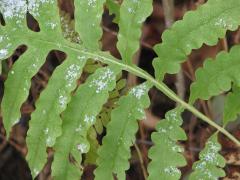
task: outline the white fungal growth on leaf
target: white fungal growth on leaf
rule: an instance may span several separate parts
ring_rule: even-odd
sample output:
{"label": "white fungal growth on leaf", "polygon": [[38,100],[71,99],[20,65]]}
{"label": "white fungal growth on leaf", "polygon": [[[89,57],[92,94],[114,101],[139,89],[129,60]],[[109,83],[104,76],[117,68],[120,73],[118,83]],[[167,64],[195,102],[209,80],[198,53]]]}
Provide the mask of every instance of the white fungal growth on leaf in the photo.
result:
{"label": "white fungal growth on leaf", "polygon": [[24,18],[27,11],[27,1],[25,0],[1,0],[0,6],[0,10],[3,14],[4,18],[7,19],[17,18],[19,19]]}
{"label": "white fungal growth on leaf", "polygon": [[54,0],[28,0],[28,10],[34,17],[35,15],[35,17],[40,15],[39,12],[39,10],[42,4],[46,3],[50,4],[54,2]]}
{"label": "white fungal growth on leaf", "polygon": [[86,153],[88,150],[88,146],[87,145],[82,143],[83,144],[79,144],[78,143],[77,148],[81,153]]}
{"label": "white fungal growth on leaf", "polygon": [[94,117],[96,116],[93,116],[85,115],[84,120],[85,123],[89,124],[93,124],[96,118]]}
{"label": "white fungal growth on leaf", "polygon": [[81,67],[75,64],[72,64],[67,70],[65,78],[66,82],[67,80],[67,85],[68,87],[72,86],[73,83],[76,79],[79,73],[80,68]]}
{"label": "white fungal growth on leaf", "polygon": [[233,25],[225,20],[226,19],[220,18],[215,22],[215,26],[219,26],[226,29],[232,29]]}
{"label": "white fungal growth on leaf", "polygon": [[171,166],[166,168],[165,167],[164,172],[172,176],[176,176],[174,175],[179,174],[181,173],[179,169],[175,167]]}
{"label": "white fungal growth on leaf", "polygon": [[[0,11],[2,12],[5,19],[11,19],[13,18],[22,19],[26,16],[26,12],[28,11],[34,16],[39,16],[39,9],[41,5],[41,4],[48,3],[52,3],[55,1],[53,0],[28,0],[28,2],[27,4],[27,0],[1,0],[0,7]],[[18,22],[20,21],[15,21]]]}
{"label": "white fungal growth on leaf", "polygon": [[103,74],[99,76],[99,77],[95,79],[90,83],[89,87],[95,87],[96,89],[96,93],[99,93],[106,88],[111,81],[115,80],[115,76],[113,71],[111,69],[107,68],[103,73]]}
{"label": "white fungal growth on leaf", "polygon": [[50,137],[47,137],[46,141],[46,145],[50,147],[53,146],[54,142],[54,139],[53,138],[49,136]]}
{"label": "white fungal growth on leaf", "polygon": [[0,59],[2,59],[6,58],[7,54],[8,54],[8,50],[6,49],[1,49],[0,52]]}
{"label": "white fungal growth on leaf", "polygon": [[98,0],[88,0],[87,5],[88,3],[88,7],[89,6],[95,7],[96,5],[96,1]]}
{"label": "white fungal growth on leaf", "polygon": [[136,87],[134,87],[130,92],[130,94],[132,94],[138,99],[139,99],[145,94],[147,90],[147,86],[144,84],[141,85]]}
{"label": "white fungal growth on leaf", "polygon": [[64,108],[67,103],[67,97],[64,95],[60,95],[59,98],[59,104],[61,108]]}

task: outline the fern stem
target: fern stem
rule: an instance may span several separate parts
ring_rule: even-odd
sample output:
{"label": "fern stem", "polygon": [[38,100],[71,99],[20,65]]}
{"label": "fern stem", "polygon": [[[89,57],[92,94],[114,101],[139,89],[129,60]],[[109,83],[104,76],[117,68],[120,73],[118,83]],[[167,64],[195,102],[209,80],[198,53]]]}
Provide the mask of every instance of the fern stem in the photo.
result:
{"label": "fern stem", "polygon": [[[222,127],[217,124],[209,118],[200,112],[195,108],[191,105],[187,103],[180,98],[170,89],[163,83],[158,81],[155,79],[149,74],[140,68],[136,66],[132,65],[133,66],[129,65],[123,63],[115,58],[108,56],[102,52],[96,51],[98,52],[92,52],[88,51],[78,44],[75,44],[70,42],[66,40],[64,40],[64,44],[59,49],[63,51],[66,49],[69,49],[93,59],[101,61],[104,63],[118,66],[123,70],[125,70],[129,72],[150,82],[163,93],[171,99],[176,102],[184,108],[188,110],[194,114],[196,116],[215,128],[226,136],[240,147],[240,141],[237,139],[226,130]],[[49,44],[56,46],[59,42],[54,42],[43,39],[37,39],[34,34],[33,37],[29,36],[28,38],[31,38],[42,43]]]}
{"label": "fern stem", "polygon": [[108,59],[108,61],[110,60],[112,64],[113,63],[114,60],[115,64],[119,65],[123,68],[129,72],[133,73],[137,76],[139,76],[153,83],[153,85],[157,87],[157,88],[171,99],[178,103],[198,117],[210,125],[214,127],[219,131],[229,138],[231,140],[237,144],[240,148],[240,141],[238,140],[226,130],[222,127],[217,124],[209,118],[200,112],[195,108],[191,105],[187,103],[180,98],[170,89],[164,84],[163,83],[158,81],[152,77],[152,76],[140,69],[140,68],[127,65],[115,60]]}
{"label": "fern stem", "polygon": [[134,74],[147,80],[150,82],[163,93],[171,99],[176,102],[184,108],[188,110],[194,114],[196,116],[215,128],[226,136],[240,147],[240,141],[237,139],[235,137],[222,127],[217,124],[209,118],[202,113],[197,110],[196,108],[189,104],[184,101],[180,98],[170,89],[163,83],[158,81],[155,79],[149,74],[143,70],[136,66],[131,66],[123,63],[116,59],[112,58],[105,57],[98,54],[85,51],[83,53],[86,53],[85,54],[92,57],[98,57],[101,62],[109,64],[114,64],[129,72]]}

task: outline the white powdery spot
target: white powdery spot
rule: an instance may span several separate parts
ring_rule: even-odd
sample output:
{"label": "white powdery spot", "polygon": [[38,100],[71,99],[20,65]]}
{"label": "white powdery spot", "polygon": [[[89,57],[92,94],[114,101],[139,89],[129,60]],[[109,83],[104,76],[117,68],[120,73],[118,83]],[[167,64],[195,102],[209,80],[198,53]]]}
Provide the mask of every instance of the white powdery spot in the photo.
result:
{"label": "white powdery spot", "polygon": [[67,70],[65,78],[66,81],[67,79],[67,87],[71,87],[73,82],[75,81],[79,73],[80,67],[80,66],[73,64],[67,69]]}
{"label": "white powdery spot", "polygon": [[89,86],[90,87],[96,87],[96,93],[99,93],[106,88],[109,83],[114,80],[115,80],[114,72],[111,69],[107,68],[103,74],[104,75],[101,75],[97,78],[92,81]]}
{"label": "white powdery spot", "polygon": [[208,153],[204,155],[203,155],[202,159],[209,163],[214,163],[216,160],[216,153],[215,152],[213,153]]}
{"label": "white powdery spot", "polygon": [[169,167],[164,169],[164,172],[172,176],[176,176],[174,175],[179,174],[181,173],[179,169],[175,167],[171,166]]}
{"label": "white powdery spot", "polygon": [[202,161],[203,162],[198,163],[196,167],[195,168],[200,170],[204,170],[206,167],[206,162]]}
{"label": "white powdery spot", "polygon": [[[41,4],[48,3],[52,3],[55,1],[53,0],[28,0],[28,2],[27,4],[27,0],[1,0],[0,7],[0,9],[3,14],[4,18],[9,19],[15,18],[19,19],[23,19],[26,15],[27,10],[34,16],[39,16],[39,9],[41,5]],[[19,23],[22,22],[18,20],[15,22]]]}
{"label": "white powdery spot", "polygon": [[209,148],[209,149],[214,152],[218,152],[220,149],[220,148],[217,143],[216,143],[212,141],[209,141],[205,144],[210,147]]}
{"label": "white powdery spot", "polygon": [[85,144],[79,144],[78,143],[77,148],[81,153],[86,153],[88,150],[88,146]]}
{"label": "white powdery spot", "polygon": [[96,0],[88,0],[87,5],[88,3],[88,7],[89,6],[95,7],[96,5]]}
{"label": "white powdery spot", "polygon": [[55,1],[53,0],[28,0],[28,9],[31,14],[36,17],[36,16],[40,16],[39,12],[39,8],[40,8],[42,4],[46,3],[51,4]]}
{"label": "white powdery spot", "polygon": [[77,56],[77,59],[82,61],[85,60],[86,60],[86,56],[79,56],[81,55]]}
{"label": "white powdery spot", "polygon": [[127,9],[130,14],[134,14],[135,13],[134,9],[133,9],[130,7]]}
{"label": "white powdery spot", "polygon": [[177,145],[173,145],[172,148],[173,151],[176,152],[180,152],[178,153],[183,152],[183,148]]}
{"label": "white powdery spot", "polygon": [[171,111],[171,112],[168,116],[167,120],[172,121],[178,121],[177,114],[177,112],[175,111]]}
{"label": "white powdery spot", "polygon": [[52,137],[47,137],[46,141],[46,145],[50,147],[54,144],[54,141]]}
{"label": "white powdery spot", "polygon": [[164,128],[160,127],[158,128],[158,132],[162,133],[166,133],[168,131]]}
{"label": "white powdery spot", "polygon": [[64,108],[67,103],[67,97],[63,95],[60,95],[59,98],[59,104],[61,108]]}
{"label": "white powdery spot", "polygon": [[96,116],[93,116],[85,115],[84,119],[84,123],[85,122],[88,124],[93,124],[96,118],[94,117]]}
{"label": "white powdery spot", "polygon": [[137,111],[141,114],[141,118],[144,119],[146,119],[145,111],[141,108],[137,108]]}
{"label": "white powdery spot", "polygon": [[224,28],[227,29],[232,29],[233,25],[227,22],[225,19],[220,18],[215,22],[215,26],[219,26]]}
{"label": "white powdery spot", "polygon": [[26,0],[1,0],[0,7],[0,9],[3,14],[4,18],[9,19],[15,18],[15,17],[20,19],[24,18],[27,11],[27,5]]}
{"label": "white powdery spot", "polygon": [[48,22],[45,24],[53,30],[57,27],[57,23],[49,22]]}
{"label": "white powdery spot", "polygon": [[145,84],[141,84],[143,85],[140,85],[136,87],[133,88],[130,92],[130,94],[132,94],[138,99],[139,99],[146,93],[147,89],[146,85]]}
{"label": "white powdery spot", "polygon": [[7,54],[8,54],[8,50],[6,49],[1,49],[0,52],[0,59],[6,58]]}

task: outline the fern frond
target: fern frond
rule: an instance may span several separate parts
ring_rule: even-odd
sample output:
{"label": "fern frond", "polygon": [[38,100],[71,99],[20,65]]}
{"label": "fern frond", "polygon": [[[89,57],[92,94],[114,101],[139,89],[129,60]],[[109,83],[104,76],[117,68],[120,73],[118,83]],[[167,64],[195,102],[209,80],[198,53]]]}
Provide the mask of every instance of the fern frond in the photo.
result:
{"label": "fern frond", "polygon": [[130,157],[130,147],[135,140],[135,134],[138,128],[137,119],[142,119],[145,114],[143,109],[148,107],[150,102],[149,101],[148,92],[151,85],[148,83],[144,83],[132,89],[127,96],[122,96],[118,102],[118,107],[112,111],[111,117],[111,121],[107,124],[107,134],[103,140],[103,145],[99,149],[98,153],[99,157],[97,160],[97,164],[98,166],[94,172],[96,180],[101,180],[106,179],[110,180],[113,179],[113,174],[115,174],[119,180],[125,179],[125,171],[129,168],[129,164],[128,160]]}
{"label": "fern frond", "polygon": [[61,135],[62,127],[61,128],[62,122],[60,115],[65,109],[71,97],[70,95],[72,91],[76,88],[77,83],[77,79],[80,77],[83,67],[86,63],[86,59],[82,59],[79,57],[74,57],[74,55],[70,55],[64,62],[61,66],[57,67],[49,81],[46,89],[41,94],[39,99],[36,104],[36,110],[32,114],[26,141],[27,141],[28,151],[27,158],[31,172],[36,173],[36,174],[32,174],[34,178],[41,169],[42,169],[47,160],[46,147],[52,147],[55,143],[56,138]]}
{"label": "fern frond", "polygon": [[181,153],[183,150],[176,142],[179,140],[186,140],[186,135],[183,129],[180,127],[182,123],[181,113],[181,109],[175,109],[167,112],[165,119],[159,122],[156,127],[157,131],[152,134],[152,140],[154,145],[149,151],[149,157],[153,160],[149,164],[148,169],[149,175],[148,179],[151,180],[159,179],[161,176],[161,179],[174,180],[180,179],[181,175],[180,170],[176,167],[181,167],[186,165],[186,161],[184,157]]}
{"label": "fern frond", "polygon": [[103,11],[103,7],[105,2],[105,0],[76,0],[74,1],[75,9],[75,17],[76,31],[78,32],[85,47],[92,50],[99,50],[99,41],[101,38],[102,34],[102,30],[100,25],[101,23]]}
{"label": "fern frond", "polygon": [[210,137],[206,144],[204,149],[201,151],[199,156],[200,160],[194,163],[193,167],[194,171],[190,176],[189,180],[198,180],[202,179],[207,180],[215,180],[225,176],[225,173],[223,169],[222,169],[225,165],[225,160],[218,152],[220,149],[221,151],[221,146],[218,142],[217,137],[217,133],[216,133]]}
{"label": "fern frond", "polygon": [[226,125],[230,122],[235,121],[240,113],[240,105],[239,101],[240,97],[240,89],[239,87],[234,85],[232,89],[233,89],[233,91],[227,94],[226,99],[224,105],[223,122],[224,125]]}
{"label": "fern frond", "polygon": [[[41,47],[45,48],[37,48],[41,42],[32,41],[32,39],[23,39],[25,40],[18,39],[10,34],[14,34],[17,36],[22,36],[22,34],[27,33],[31,34],[32,32],[27,27],[25,21],[26,21],[25,16],[28,8],[29,11],[39,22],[41,30],[41,36],[49,39],[56,39],[61,33],[61,28],[59,23],[56,19],[56,15],[58,14],[58,10],[56,1],[51,0],[43,2],[44,1],[34,1],[30,0],[27,7],[26,1],[21,0],[15,2],[5,0],[1,2],[1,10],[6,21],[6,26],[0,28],[5,34],[6,43],[4,40],[3,42],[6,46],[7,52],[4,57],[5,58],[11,54],[13,50],[13,46],[17,46],[21,44],[27,44],[27,51],[21,56],[21,60],[17,61],[14,65],[5,83],[5,91],[2,103],[2,113],[4,117],[3,122],[8,135],[11,127],[11,126],[18,122],[20,115],[20,108],[22,104],[26,99],[28,95],[28,91],[30,87],[31,82],[31,78],[36,74],[45,61],[48,52],[54,48],[51,44],[47,44]],[[33,60],[33,53],[36,56]],[[2,42],[1,47],[2,49]]]}
{"label": "fern frond", "polygon": [[193,49],[197,49],[201,47],[203,43],[210,45],[214,45],[218,42],[218,38],[223,38],[227,30],[233,31],[237,29],[240,23],[240,0],[208,0],[205,4],[201,6],[195,11],[190,11],[185,14],[182,20],[175,23],[170,29],[165,31],[162,36],[162,43],[155,46],[154,49],[158,56],[153,63],[155,70],[155,74],[156,78],[162,80],[166,72],[167,73],[174,74],[178,72],[180,67],[180,63],[184,62],[187,58],[187,57]]}
{"label": "fern frond", "polygon": [[152,11],[152,4],[148,1],[150,0],[131,0],[129,1],[123,1],[120,8],[119,32],[118,37],[118,41],[117,45],[118,49],[120,52],[123,62],[127,63],[128,64],[132,64],[132,59],[134,54],[135,54],[139,47],[139,43],[141,32],[141,28],[142,24]]}
{"label": "fern frond", "polygon": [[218,54],[215,60],[209,59],[204,62],[204,64],[203,68],[199,68],[196,72],[196,81],[191,85],[191,89],[190,102],[194,102],[198,98],[206,100],[213,96],[217,95],[225,91],[227,91],[231,89],[231,83],[233,82],[237,84],[238,85],[240,85],[240,75],[239,71],[240,65],[240,61],[239,57],[240,53],[240,46],[237,45],[232,48],[229,53],[225,52],[222,52]]}
{"label": "fern frond", "polygon": [[66,110],[62,116],[63,122],[62,129],[62,135],[58,138],[54,148],[56,150],[52,167],[52,174],[54,178],[59,179],[79,179],[82,173],[81,169],[79,169],[72,164],[69,160],[69,155],[71,154],[75,161],[77,166],[80,166],[81,162],[81,157],[83,153],[87,153],[89,150],[89,144],[87,138],[87,133],[90,127],[94,124],[96,115],[100,112],[103,104],[107,102],[108,96],[108,92],[112,90],[115,86],[116,82],[115,76],[121,71],[115,67],[106,67],[104,68],[100,68],[92,75],[87,79],[87,82],[80,86],[76,93],[69,104]]}

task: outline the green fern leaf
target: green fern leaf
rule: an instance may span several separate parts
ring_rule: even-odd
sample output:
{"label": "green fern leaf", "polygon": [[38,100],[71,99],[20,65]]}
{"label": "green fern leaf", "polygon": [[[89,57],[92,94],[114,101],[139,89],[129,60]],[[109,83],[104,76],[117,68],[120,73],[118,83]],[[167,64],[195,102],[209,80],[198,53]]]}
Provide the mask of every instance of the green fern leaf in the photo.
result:
{"label": "green fern leaf", "polygon": [[175,180],[180,179],[181,175],[180,170],[176,167],[181,167],[186,165],[186,161],[184,157],[181,153],[184,150],[180,146],[176,144],[176,141],[181,140],[186,140],[186,135],[184,131],[180,126],[182,124],[181,111],[180,109],[175,109],[170,111],[166,115],[166,119],[160,121],[156,127],[157,131],[152,134],[152,141],[154,142],[154,146],[149,150],[149,156],[152,160],[149,165],[148,168],[149,175],[148,179],[151,180],[159,179],[160,176],[162,178],[160,179]]}
{"label": "green fern leaf", "polygon": [[119,32],[118,37],[118,41],[117,45],[118,49],[120,52],[123,61],[128,64],[132,64],[132,60],[133,56],[136,52],[139,47],[139,41],[141,33],[141,29],[142,24],[152,11],[152,5],[149,0],[133,0],[129,1],[123,1],[123,2],[120,8]]}
{"label": "green fern leaf", "polygon": [[92,50],[98,50],[99,48],[99,41],[102,35],[102,30],[100,26],[101,21],[103,12],[103,6],[105,2],[105,0],[76,0],[74,1],[75,7],[75,17],[76,31],[79,33],[85,47]]}
{"label": "green fern leaf", "polygon": [[225,176],[225,173],[223,169],[222,169],[225,165],[225,159],[217,152],[221,149],[221,145],[218,142],[217,137],[217,133],[215,133],[215,134],[211,136],[206,144],[205,148],[201,151],[199,156],[200,160],[194,163],[193,167],[194,171],[190,176],[189,180],[198,180],[202,179],[207,180],[215,180]]}
{"label": "green fern leaf", "polygon": [[239,57],[240,53],[240,46],[234,46],[230,51],[229,53],[225,52],[222,52],[218,54],[215,60],[211,60],[211,59],[205,61],[204,63],[204,67],[197,70],[196,73],[196,81],[191,85],[191,89],[190,102],[194,102],[198,98],[206,100],[213,96],[217,95],[225,91],[227,91],[231,89],[231,83],[234,82],[238,85],[240,85],[240,80],[239,82],[240,76],[239,70],[240,66],[240,61]]}
{"label": "green fern leaf", "polygon": [[149,102],[148,91],[151,85],[147,83],[144,83],[132,89],[127,96],[121,97],[118,103],[118,107],[112,111],[111,117],[111,121],[107,124],[107,134],[103,140],[103,145],[99,149],[98,153],[99,157],[97,160],[97,164],[98,166],[94,173],[95,175],[95,179],[98,180],[108,179],[109,180],[113,179],[113,174],[116,174],[117,178],[122,180],[125,179],[125,171],[129,168],[129,164],[128,160],[130,157],[130,147],[135,140],[135,134],[138,128],[138,124],[136,119],[141,119],[145,114],[143,109],[149,107]]}
{"label": "green fern leaf", "polygon": [[56,138],[61,135],[61,127],[62,121],[59,115],[65,110],[66,106],[70,100],[70,94],[76,87],[77,83],[77,79],[80,77],[82,69],[86,62],[86,59],[82,59],[82,61],[80,57],[75,57],[71,54],[65,62],[55,70],[50,80],[49,80],[47,88],[44,90],[36,104],[36,110],[32,114],[26,141],[27,141],[28,150],[27,159],[32,173],[34,178],[43,167],[47,160],[46,147],[52,147],[55,143]]}
{"label": "green fern leaf", "polygon": [[165,31],[162,36],[162,43],[155,46],[155,52],[157,53],[158,57],[154,59],[153,66],[154,64],[156,78],[162,80],[166,72],[167,73],[174,74],[178,72],[180,68],[180,63],[184,62],[193,49],[197,49],[201,47],[203,43],[210,45],[214,45],[218,42],[218,38],[223,38],[227,30],[235,31],[240,23],[240,0],[208,0],[207,3],[201,6],[195,11],[191,11],[186,13],[182,20],[175,23],[170,29]]}
{"label": "green fern leaf", "polygon": [[54,178],[66,180],[67,179],[79,179],[82,173],[82,171],[69,162],[69,154],[71,154],[77,163],[79,167],[81,163],[81,157],[83,153],[87,153],[89,150],[89,144],[87,138],[87,133],[90,127],[94,124],[96,115],[100,112],[102,106],[107,100],[109,95],[108,94],[109,91],[113,90],[116,84],[116,76],[120,71],[118,68],[114,67],[99,68],[94,74],[87,79],[87,82],[80,86],[72,100],[69,104],[66,110],[62,116],[63,122],[62,129],[62,134],[57,140],[56,144],[53,148],[56,150],[52,167],[52,173]]}
{"label": "green fern leaf", "polygon": [[226,125],[230,122],[235,121],[237,119],[238,115],[240,112],[240,105],[239,101],[240,97],[240,88],[236,86],[233,86],[233,92],[229,93],[226,98],[224,105],[223,122],[224,125]]}
{"label": "green fern leaf", "polygon": [[57,39],[60,34],[61,36],[61,28],[56,16],[58,14],[58,10],[56,1],[51,0],[47,1],[35,1],[29,0],[28,5],[22,0],[14,2],[5,0],[1,0],[1,6],[0,11],[3,12],[3,15],[6,21],[6,26],[0,28],[4,33],[4,40],[0,44],[1,49],[5,48],[7,52],[3,58],[7,58],[13,51],[16,47],[22,44],[27,44],[27,50],[14,65],[8,76],[8,78],[5,83],[5,91],[2,103],[2,110],[4,126],[8,135],[10,130],[11,126],[18,122],[20,115],[20,108],[22,104],[26,99],[28,95],[28,91],[30,87],[31,82],[31,78],[36,74],[45,61],[46,57],[50,50],[56,48],[51,43],[42,45],[41,41],[33,41],[32,38],[28,38],[22,39],[17,37],[21,36],[26,33],[31,34],[35,33],[29,30],[26,25],[25,20],[26,22],[25,16],[27,9],[38,21],[40,25],[41,31],[41,37],[45,38],[49,40]]}

